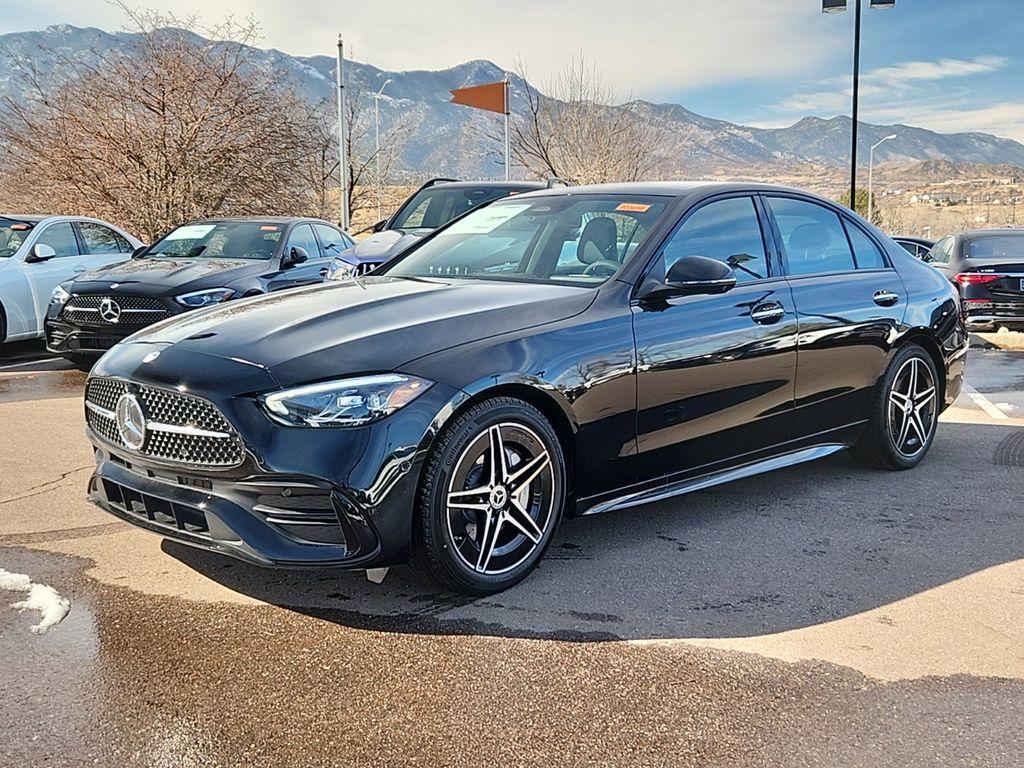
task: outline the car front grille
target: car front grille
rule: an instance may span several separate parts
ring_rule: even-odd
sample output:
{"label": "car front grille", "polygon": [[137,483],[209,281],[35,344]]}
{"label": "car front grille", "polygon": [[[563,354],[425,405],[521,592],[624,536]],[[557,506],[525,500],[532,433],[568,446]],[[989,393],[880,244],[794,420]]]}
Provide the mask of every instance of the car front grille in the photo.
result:
{"label": "car front grille", "polygon": [[378,264],[370,263],[361,263],[356,265],[355,266],[355,274],[358,276],[362,276],[370,272],[378,266]]}
{"label": "car front grille", "polygon": [[[230,424],[212,403],[194,396],[132,383],[120,379],[97,377],[88,381],[86,392],[86,419],[91,429],[106,441],[120,448],[165,462],[196,467],[228,468],[240,465],[244,458],[244,445]],[[146,423],[142,445],[137,449],[130,448],[123,438],[117,423],[117,407],[121,397],[129,393],[134,394],[141,406]]]}
{"label": "car front grille", "polygon": [[[84,295],[72,297],[63,307],[62,316],[66,321],[78,325],[89,325],[139,327],[148,325],[170,316],[170,311],[157,299],[147,297],[127,296]],[[108,310],[105,314],[102,310],[104,301],[116,303],[116,320],[106,319],[115,316]]]}

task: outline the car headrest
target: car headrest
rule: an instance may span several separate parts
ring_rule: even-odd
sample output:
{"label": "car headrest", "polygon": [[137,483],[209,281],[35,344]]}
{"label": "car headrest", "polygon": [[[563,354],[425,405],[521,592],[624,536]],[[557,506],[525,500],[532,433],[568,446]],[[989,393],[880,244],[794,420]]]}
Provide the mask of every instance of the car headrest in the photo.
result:
{"label": "car headrest", "polygon": [[831,243],[831,237],[827,228],[822,224],[814,222],[800,225],[791,232],[787,244],[789,249],[793,251],[808,251],[828,248]]}
{"label": "car headrest", "polygon": [[587,264],[592,264],[603,260],[612,261],[617,261],[616,245],[616,236],[617,232],[615,223],[610,217],[600,216],[590,220],[585,226],[579,238],[577,249],[577,257],[580,262]]}

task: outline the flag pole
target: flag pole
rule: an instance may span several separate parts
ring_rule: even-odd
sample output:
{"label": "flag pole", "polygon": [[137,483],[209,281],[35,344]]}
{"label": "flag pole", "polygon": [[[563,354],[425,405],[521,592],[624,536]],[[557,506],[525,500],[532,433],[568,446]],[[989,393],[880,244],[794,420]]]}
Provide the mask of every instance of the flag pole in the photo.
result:
{"label": "flag pole", "polygon": [[510,110],[509,87],[509,79],[506,73],[504,83],[505,106],[504,115],[504,131],[505,153],[505,180],[508,181],[510,177],[510,141],[509,124]]}
{"label": "flag pole", "polygon": [[338,32],[337,43],[337,78],[338,100],[338,139],[339,161],[340,203],[341,227],[346,233],[349,228],[349,209],[346,146],[346,129],[343,63],[344,59],[342,34]]}

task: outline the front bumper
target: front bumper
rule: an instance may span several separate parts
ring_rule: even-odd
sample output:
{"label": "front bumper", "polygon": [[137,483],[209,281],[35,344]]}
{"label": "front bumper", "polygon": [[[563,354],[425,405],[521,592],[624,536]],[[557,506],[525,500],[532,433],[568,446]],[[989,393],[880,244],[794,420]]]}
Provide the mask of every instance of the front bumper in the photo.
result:
{"label": "front bumper", "polygon": [[59,320],[47,319],[44,326],[46,347],[49,352],[62,355],[66,354],[100,356],[136,330],[136,328],[120,333],[106,329],[78,327]]}
{"label": "front bumper", "polygon": [[277,388],[269,372],[242,362],[166,347],[150,363],[141,363],[158,345],[132,342],[118,346],[97,364],[92,376],[119,377],[151,387],[185,390],[214,404],[242,439],[246,456],[239,466],[217,468],[170,463],[110,442],[110,438],[86,427],[96,452],[97,467],[88,485],[89,499],[102,509],[133,524],[185,544],[225,554],[258,565],[283,568],[379,568],[409,560],[413,516],[422,461],[444,414],[460,393],[437,383],[396,414],[375,423],[355,428],[294,428],[276,424],[264,414],[252,394]]}

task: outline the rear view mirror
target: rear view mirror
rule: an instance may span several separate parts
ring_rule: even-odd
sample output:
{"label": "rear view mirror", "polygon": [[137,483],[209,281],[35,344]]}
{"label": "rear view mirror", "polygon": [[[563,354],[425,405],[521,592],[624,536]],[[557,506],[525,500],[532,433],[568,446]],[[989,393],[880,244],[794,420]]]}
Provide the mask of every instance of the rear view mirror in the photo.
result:
{"label": "rear view mirror", "polygon": [[56,252],[52,246],[38,242],[32,249],[26,261],[31,262],[41,262],[49,260],[57,256]]}
{"label": "rear view mirror", "polygon": [[669,270],[664,283],[655,283],[643,293],[643,298],[665,298],[673,296],[725,293],[734,287],[737,281],[733,269],[727,264],[719,260],[700,256],[685,256],[676,261]]}
{"label": "rear view mirror", "polygon": [[305,249],[299,246],[293,246],[286,257],[282,266],[284,267],[288,267],[304,263],[309,260],[309,254]]}

